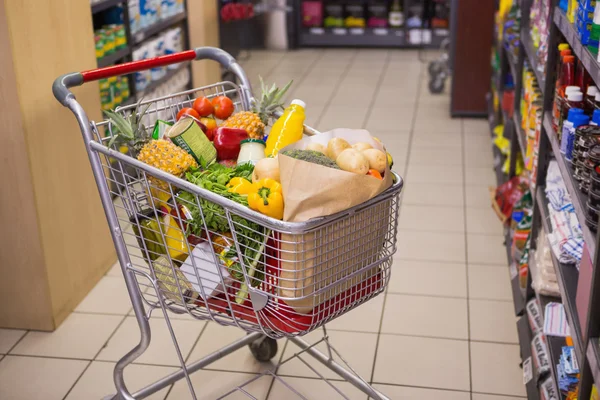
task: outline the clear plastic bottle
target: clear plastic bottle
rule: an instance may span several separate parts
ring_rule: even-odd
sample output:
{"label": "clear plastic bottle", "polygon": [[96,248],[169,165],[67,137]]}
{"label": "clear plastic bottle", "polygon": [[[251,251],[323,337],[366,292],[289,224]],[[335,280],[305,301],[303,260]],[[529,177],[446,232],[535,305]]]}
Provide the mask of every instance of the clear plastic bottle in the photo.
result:
{"label": "clear plastic bottle", "polygon": [[595,97],[598,93],[598,89],[596,86],[590,85],[587,90],[586,95],[584,101],[584,109],[586,114],[590,115],[594,112],[595,108]]}
{"label": "clear plastic bottle", "polygon": [[290,105],[285,109],[283,114],[274,124],[266,142],[265,157],[276,156],[281,149],[302,139],[304,127],[305,113],[306,104],[302,101],[297,99],[292,101]]}

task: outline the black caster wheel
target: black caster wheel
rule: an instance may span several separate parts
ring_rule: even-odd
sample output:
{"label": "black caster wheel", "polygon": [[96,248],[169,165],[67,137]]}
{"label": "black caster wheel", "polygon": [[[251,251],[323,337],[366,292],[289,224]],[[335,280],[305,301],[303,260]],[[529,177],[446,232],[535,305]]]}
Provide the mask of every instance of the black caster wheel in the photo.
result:
{"label": "black caster wheel", "polygon": [[433,78],[437,75],[439,75],[442,71],[442,67],[439,63],[434,61],[435,62],[430,62],[428,66],[428,71],[431,77]]}
{"label": "black caster wheel", "polygon": [[438,94],[443,92],[445,84],[444,80],[439,78],[440,77],[432,78],[429,82],[429,89],[432,94]]}
{"label": "black caster wheel", "polygon": [[278,349],[278,345],[276,340],[266,336],[253,342],[248,345],[251,352],[254,357],[257,361],[263,362],[267,362],[271,360],[277,353]]}

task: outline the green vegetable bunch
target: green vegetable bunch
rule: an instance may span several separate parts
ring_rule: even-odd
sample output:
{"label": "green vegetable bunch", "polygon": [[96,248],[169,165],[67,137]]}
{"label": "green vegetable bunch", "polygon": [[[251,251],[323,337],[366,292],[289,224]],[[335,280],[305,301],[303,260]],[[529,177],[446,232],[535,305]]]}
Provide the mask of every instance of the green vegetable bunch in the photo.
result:
{"label": "green vegetable bunch", "polygon": [[320,152],[311,150],[301,150],[298,149],[294,150],[283,151],[282,154],[297,159],[309,162],[328,167],[336,169],[340,169],[336,162],[332,160],[324,154]]}

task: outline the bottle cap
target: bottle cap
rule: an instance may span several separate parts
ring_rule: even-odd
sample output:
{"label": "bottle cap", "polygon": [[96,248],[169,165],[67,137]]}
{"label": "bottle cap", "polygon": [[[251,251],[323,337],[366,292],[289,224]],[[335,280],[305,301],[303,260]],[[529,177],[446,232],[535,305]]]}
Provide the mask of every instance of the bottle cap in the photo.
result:
{"label": "bottle cap", "polygon": [[575,58],[573,55],[568,55],[566,56],[565,56],[563,60],[565,61],[563,62],[573,62],[574,64]]}
{"label": "bottle cap", "polygon": [[567,100],[570,101],[579,102],[583,100],[583,93],[579,92],[571,92],[567,94]]}
{"label": "bottle cap", "polygon": [[583,109],[575,108],[571,108],[568,112],[567,120],[571,122],[574,122],[576,116],[578,115],[582,115],[584,110]]}
{"label": "bottle cap", "polygon": [[571,49],[567,49],[569,48],[562,50],[560,52],[560,57],[563,58],[566,56],[571,55],[572,55],[572,53]]}
{"label": "bottle cap", "polygon": [[569,49],[569,44],[567,43],[560,43],[558,46],[559,51],[560,51],[564,50]]}
{"label": "bottle cap", "polygon": [[567,86],[565,89],[565,94],[568,94],[574,92],[580,92],[581,90],[579,86]]}
{"label": "bottle cap", "polygon": [[303,101],[298,99],[294,99],[291,103],[291,105],[298,105],[302,107],[302,108],[306,108],[306,103]]}
{"label": "bottle cap", "polygon": [[597,109],[593,111],[592,121],[597,124],[600,125],[600,109]]}
{"label": "bottle cap", "polygon": [[598,88],[595,86],[589,86],[587,90],[587,96],[595,96],[598,92]]}
{"label": "bottle cap", "polygon": [[576,127],[589,124],[590,119],[589,116],[582,114],[576,114],[573,121],[573,126]]}

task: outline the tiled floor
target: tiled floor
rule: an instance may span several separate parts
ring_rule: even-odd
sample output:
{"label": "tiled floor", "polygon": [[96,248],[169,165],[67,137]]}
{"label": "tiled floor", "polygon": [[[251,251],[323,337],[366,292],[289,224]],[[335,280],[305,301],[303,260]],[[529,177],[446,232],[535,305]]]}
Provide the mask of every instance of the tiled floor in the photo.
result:
{"label": "tiled floor", "polygon": [[[403,175],[406,183],[399,222],[398,245],[389,291],[328,325],[330,339],[356,370],[392,399],[507,400],[524,396],[515,324],[501,226],[489,208],[488,186],[495,184],[487,121],[449,119],[449,95],[432,95],[427,92],[426,69],[415,51],[361,50],[308,50],[289,53],[255,52],[244,65],[256,88],[260,72],[267,82],[285,83],[295,79],[291,96],[307,101],[307,123],[321,130],[338,127],[365,128],[383,140],[395,159],[395,170]],[[115,392],[111,374],[116,361],[137,343],[139,335],[118,265],[110,271],[54,334],[0,329],[0,400],[100,399]],[[245,349],[228,356],[191,377],[200,399],[214,399],[273,365],[257,363]],[[149,320],[154,332],[150,348],[125,375],[132,392],[175,370],[178,363],[164,320],[157,315]],[[244,335],[242,331],[177,316],[173,323],[185,360],[194,360]],[[278,374],[308,399],[342,398],[325,382],[313,379],[315,375],[303,364],[296,360],[279,368]],[[290,399],[286,386],[268,377],[256,380],[250,387],[257,399]],[[154,395],[151,399],[190,399],[185,380]],[[353,399],[366,399],[347,382],[334,381],[334,386]],[[282,343],[276,361],[295,352],[294,345]],[[328,378],[337,379],[335,375],[316,365]],[[306,339],[315,340],[315,332]]]}

